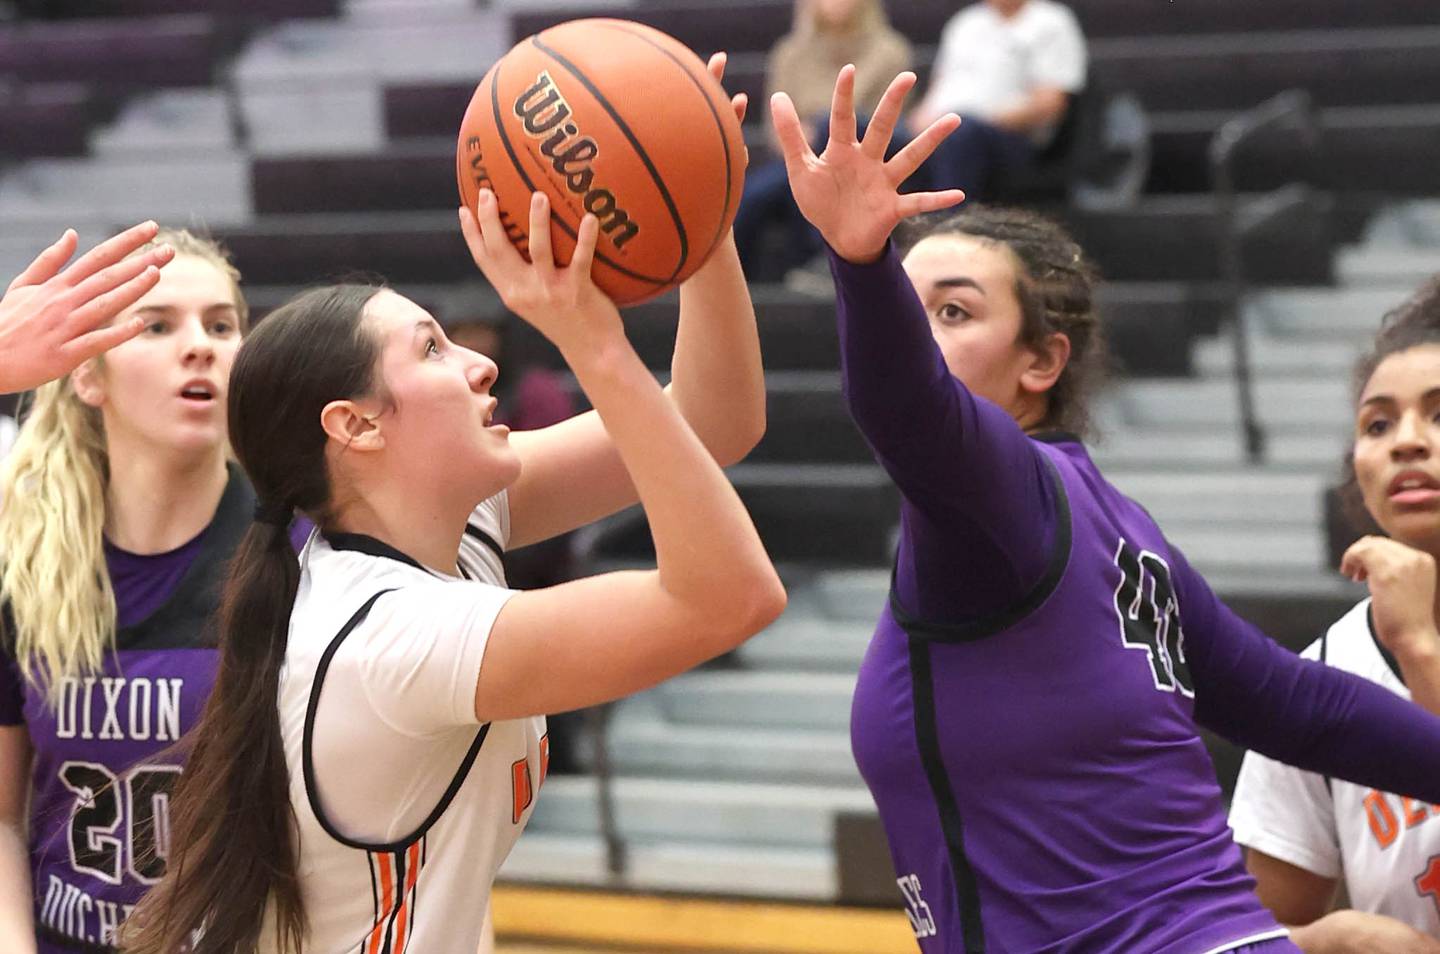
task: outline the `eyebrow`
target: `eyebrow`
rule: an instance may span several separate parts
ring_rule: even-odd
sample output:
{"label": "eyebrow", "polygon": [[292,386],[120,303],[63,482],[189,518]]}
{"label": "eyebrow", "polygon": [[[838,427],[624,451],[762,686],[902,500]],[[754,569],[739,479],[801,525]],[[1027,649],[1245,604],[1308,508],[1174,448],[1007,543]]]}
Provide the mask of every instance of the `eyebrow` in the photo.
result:
{"label": "eyebrow", "polygon": [[[1361,402],[1360,408],[1363,409],[1370,406],[1378,404],[1383,404],[1394,405],[1398,403],[1393,396],[1385,394],[1377,394]],[[1435,387],[1427,390],[1421,397],[1421,402],[1428,402],[1440,395],[1440,387]]]}
{"label": "eyebrow", "polygon": [[431,331],[444,334],[438,323],[433,318],[427,317],[419,320],[415,323],[412,332],[412,338],[424,331]]}
{"label": "eyebrow", "polygon": [[[152,304],[136,308],[133,314],[139,315],[153,313],[165,315],[173,314],[180,310],[177,306],[166,304]],[[216,302],[205,307],[201,310],[207,314],[221,309],[233,312],[238,312],[238,307],[232,302]]]}
{"label": "eyebrow", "polygon": [[962,288],[971,288],[985,296],[985,289],[974,280],[966,277],[948,277],[935,280],[933,284],[933,289]]}

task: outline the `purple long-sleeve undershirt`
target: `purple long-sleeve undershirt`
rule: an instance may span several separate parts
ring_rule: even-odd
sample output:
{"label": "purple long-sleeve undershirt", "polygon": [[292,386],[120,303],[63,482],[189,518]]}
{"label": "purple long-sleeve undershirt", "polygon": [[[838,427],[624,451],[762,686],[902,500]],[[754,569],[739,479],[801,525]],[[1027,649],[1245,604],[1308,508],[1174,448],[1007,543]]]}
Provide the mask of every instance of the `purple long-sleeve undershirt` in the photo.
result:
{"label": "purple long-sleeve undershirt", "polygon": [[[950,373],[930,332],[928,318],[893,248],[873,264],[853,265],[830,253],[836,285],[843,390],[849,411],[875,455],[902,493],[902,530],[896,565],[896,596],[910,614],[930,622],[963,623],[1004,610],[1020,602],[1042,578],[1056,541],[1058,509],[1043,452],[1002,408],[974,395]],[[1299,658],[1268,638],[1219,601],[1202,578],[1173,550],[1177,559],[1171,568],[1181,609],[1187,660],[1196,686],[1195,720],[1234,742],[1292,765],[1440,804],[1440,719],[1358,676]]]}
{"label": "purple long-sleeve undershirt", "polygon": [[[903,534],[898,559],[898,595],[905,607],[922,618],[960,622],[982,618],[1016,604],[1042,576],[1053,545],[1057,512],[1053,489],[1044,463],[1006,411],[973,395],[950,373],[935,342],[924,309],[893,250],[871,266],[854,266],[831,254],[836,283],[843,391],[848,409],[875,456],[901,491]],[[916,564],[926,567],[926,578],[966,581],[964,585],[917,588]]]}

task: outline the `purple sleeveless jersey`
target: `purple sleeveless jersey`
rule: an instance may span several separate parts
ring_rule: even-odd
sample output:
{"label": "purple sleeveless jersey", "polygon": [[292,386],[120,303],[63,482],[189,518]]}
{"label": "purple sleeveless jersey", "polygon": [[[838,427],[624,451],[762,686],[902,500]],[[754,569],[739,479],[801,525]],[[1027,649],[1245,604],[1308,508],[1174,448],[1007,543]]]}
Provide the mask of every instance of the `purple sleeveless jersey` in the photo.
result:
{"label": "purple sleeveless jersey", "polygon": [[1430,802],[1440,791],[1440,721],[1363,680],[1298,659],[1223,607],[1142,508],[1108,485],[1075,438],[1032,439],[1000,408],[974,396],[948,373],[917,297],[892,251],[874,265],[851,266],[834,258],[845,392],[853,418],[902,493],[901,534],[892,591],[861,668],[852,708],[853,751],[879,809],[912,925],[924,954],[1063,952],[1199,954],[1234,950],[1285,934],[1257,899],[1227,825],[1220,791],[1197,724],[1285,761],[1381,787],[1389,783]]}
{"label": "purple sleeveless jersey", "polygon": [[162,873],[169,848],[168,801],[183,761],[170,747],[195,725],[214,682],[217,654],[208,628],[225,563],[249,522],[254,496],[238,469],[234,467],[214,520],[197,539],[171,553],[141,557],[106,547],[121,621],[115,653],[107,654],[98,675],[61,680],[57,705],[47,703],[43,689],[23,682],[8,648],[0,647],[0,725],[25,725],[33,748],[29,844],[37,935],[41,954],[112,950],[117,926]]}

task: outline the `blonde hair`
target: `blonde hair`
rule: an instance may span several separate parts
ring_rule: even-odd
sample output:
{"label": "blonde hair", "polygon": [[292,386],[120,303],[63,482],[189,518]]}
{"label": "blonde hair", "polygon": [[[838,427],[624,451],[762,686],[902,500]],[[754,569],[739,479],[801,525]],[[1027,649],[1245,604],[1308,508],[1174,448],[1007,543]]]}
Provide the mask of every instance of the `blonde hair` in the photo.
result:
{"label": "blonde hair", "polygon": [[[117,608],[103,550],[109,463],[101,411],[82,403],[67,376],[36,390],[31,408],[12,451],[0,469],[0,592],[9,610],[7,622],[13,655],[26,680],[42,685],[53,702],[61,678],[99,672],[105,652],[114,648]],[[146,249],[163,244],[213,265],[230,281],[241,330],[248,328],[248,308],[239,287],[240,276],[224,249],[212,240],[181,229],[163,229]]]}

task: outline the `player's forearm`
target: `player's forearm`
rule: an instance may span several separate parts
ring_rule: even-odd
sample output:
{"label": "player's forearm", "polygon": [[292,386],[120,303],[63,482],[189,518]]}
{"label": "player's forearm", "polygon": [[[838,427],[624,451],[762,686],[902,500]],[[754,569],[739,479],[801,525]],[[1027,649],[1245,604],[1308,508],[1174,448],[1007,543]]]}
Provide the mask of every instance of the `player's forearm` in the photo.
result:
{"label": "player's forearm", "polygon": [[1414,702],[1432,714],[1440,715],[1440,651],[1433,640],[1423,647],[1400,651],[1396,655],[1406,685]]}
{"label": "player's forearm", "polygon": [[1440,719],[1386,689],[1349,672],[1298,657],[1270,640],[1208,593],[1192,591],[1187,600],[1187,632],[1186,653],[1195,681],[1197,721],[1243,746],[1304,769],[1432,803],[1440,802]]}
{"label": "player's forearm", "polygon": [[11,824],[0,822],[0,950],[22,954],[34,954],[35,944],[32,890],[28,854],[23,834]]}
{"label": "player's forearm", "polygon": [[763,436],[766,425],[766,393],[755,312],[731,233],[727,233],[708,262],[681,287],[679,323],[672,365],[672,379],[668,390],[679,411],[722,467],[742,460]]}
{"label": "player's forearm", "polygon": [[624,339],[600,349],[565,356],[604,424],[630,476],[646,514],[656,551],[660,585],[697,612],[715,612],[729,617],[739,597],[780,593],[778,580],[748,514],[727,478]]}
{"label": "player's forearm", "polygon": [[936,429],[944,424],[952,398],[953,380],[932,336],[925,311],[893,249],[887,247],[879,260],[871,264],[852,264],[831,253],[831,263],[836,282],[842,385],[846,403],[859,429],[882,456],[903,452],[915,443],[900,432],[940,437]]}

